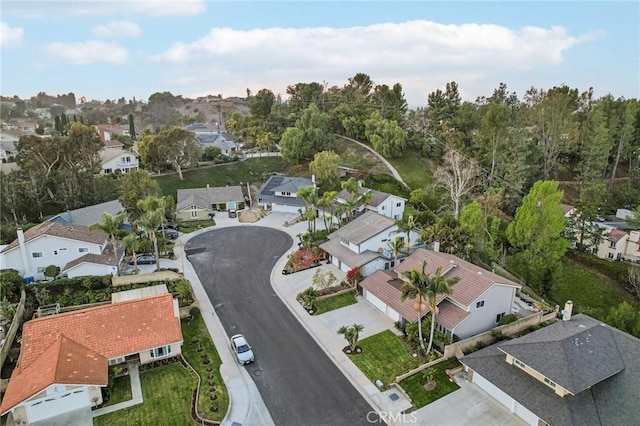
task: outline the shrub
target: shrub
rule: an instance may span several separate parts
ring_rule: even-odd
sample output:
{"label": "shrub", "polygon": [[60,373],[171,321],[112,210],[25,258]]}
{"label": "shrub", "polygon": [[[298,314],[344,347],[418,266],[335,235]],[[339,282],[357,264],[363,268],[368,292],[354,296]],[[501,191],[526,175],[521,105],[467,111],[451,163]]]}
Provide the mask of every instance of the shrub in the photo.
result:
{"label": "shrub", "polygon": [[199,314],[200,316],[200,310],[199,308],[194,306],[189,310],[189,314],[192,318],[196,319]]}
{"label": "shrub", "polygon": [[56,277],[60,272],[60,267],[59,267],[55,265],[50,265],[46,267],[44,273],[46,277]]}
{"label": "shrub", "polygon": [[504,325],[509,324],[517,320],[517,316],[515,314],[511,313],[509,314],[507,314],[502,317],[499,322],[499,325]]}

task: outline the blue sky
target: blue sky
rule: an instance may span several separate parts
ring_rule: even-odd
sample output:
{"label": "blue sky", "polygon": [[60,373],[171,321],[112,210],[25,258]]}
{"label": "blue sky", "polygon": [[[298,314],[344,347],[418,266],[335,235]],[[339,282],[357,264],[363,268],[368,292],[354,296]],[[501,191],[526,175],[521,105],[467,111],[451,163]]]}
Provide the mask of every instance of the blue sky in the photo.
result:
{"label": "blue sky", "polygon": [[218,2],[197,0],[59,1],[1,0],[0,5],[0,44],[1,64],[0,93],[5,96],[29,97],[41,91],[53,94],[73,92],[88,99],[146,98],[154,92],[167,91],[189,97],[210,94],[245,97],[247,87],[255,93],[263,87],[284,95],[288,84],[316,81],[341,86],[358,72],[368,73],[376,84],[401,83],[411,108],[425,106],[428,93],[456,80],[465,101],[491,94],[501,81],[521,97],[530,86],[547,89],[564,83],[583,91],[593,86],[597,97],[610,93],[616,97],[637,98],[640,91],[640,2],[484,2],[377,1],[373,2],[249,1]]}

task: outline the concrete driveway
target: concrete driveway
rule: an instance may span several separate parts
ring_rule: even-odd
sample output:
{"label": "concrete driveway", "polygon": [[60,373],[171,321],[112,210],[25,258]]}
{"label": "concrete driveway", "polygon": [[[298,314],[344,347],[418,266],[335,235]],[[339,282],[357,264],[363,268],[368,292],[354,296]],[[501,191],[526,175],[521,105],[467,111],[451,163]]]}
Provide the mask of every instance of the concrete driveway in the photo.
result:
{"label": "concrete driveway", "polygon": [[187,242],[186,249],[201,247],[206,251],[188,256],[227,334],[243,333],[252,345],[257,361],[245,368],[251,375],[276,425],[361,425],[372,424],[366,419],[372,408],[324,352],[275,293],[270,281],[271,271],[278,260],[293,244],[292,238],[279,230],[256,226],[237,226],[209,231],[196,236]]}

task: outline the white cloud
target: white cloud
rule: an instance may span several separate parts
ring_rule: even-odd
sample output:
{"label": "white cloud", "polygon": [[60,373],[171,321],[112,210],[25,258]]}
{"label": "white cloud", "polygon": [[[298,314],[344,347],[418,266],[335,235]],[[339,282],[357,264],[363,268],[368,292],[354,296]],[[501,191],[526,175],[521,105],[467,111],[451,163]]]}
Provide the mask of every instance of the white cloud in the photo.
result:
{"label": "white cloud", "polygon": [[109,43],[101,41],[88,41],[84,42],[70,42],[66,43],[58,42],[50,43],[45,46],[45,51],[50,55],[52,59],[60,59],[75,65],[86,65],[95,63],[118,64],[125,63],[129,57],[127,49],[115,43]]}
{"label": "white cloud", "polygon": [[[504,71],[522,71],[562,64],[564,52],[578,44],[592,39],[592,35],[571,36],[564,27],[524,27],[516,30],[497,25],[481,24],[446,25],[428,21],[419,20],[402,23],[388,23],[346,28],[272,28],[241,31],[228,28],[213,28],[202,38],[190,43],[176,43],[163,52],[149,57],[152,61],[169,66],[167,81],[183,84],[186,90],[200,93],[210,89],[215,94],[223,88],[234,88],[243,94],[249,86],[255,91],[263,87],[284,91],[287,84],[312,81],[341,85],[358,72],[366,72],[377,84],[401,82],[410,103],[425,99],[428,92],[443,87],[446,82],[454,80],[473,86],[473,82],[490,79],[496,88]],[[469,94],[473,96],[487,93]]]}
{"label": "white cloud", "polygon": [[92,32],[96,37],[109,38],[120,38],[135,37],[139,36],[142,32],[140,28],[136,23],[125,21],[112,21],[106,25],[99,25],[92,28]]}
{"label": "white cloud", "polygon": [[66,0],[58,1],[33,1],[24,0],[20,1],[11,1],[3,2],[3,13],[22,17],[37,18],[59,17],[60,11],[64,10],[65,17],[89,16],[103,16],[118,15],[127,16],[133,13],[142,15],[155,16],[191,16],[204,12],[206,8],[206,0],[96,0],[70,1]]}
{"label": "white cloud", "polygon": [[0,22],[0,47],[4,48],[19,45],[21,44],[24,32],[23,28],[15,27],[11,27],[4,22]]}

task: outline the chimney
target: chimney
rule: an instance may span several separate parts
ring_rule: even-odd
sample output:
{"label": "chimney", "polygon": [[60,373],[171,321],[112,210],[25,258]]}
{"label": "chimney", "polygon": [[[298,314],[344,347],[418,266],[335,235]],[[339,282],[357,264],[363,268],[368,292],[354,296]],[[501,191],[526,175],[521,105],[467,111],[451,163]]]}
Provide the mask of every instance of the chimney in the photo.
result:
{"label": "chimney", "polygon": [[25,239],[22,227],[17,229],[17,234],[19,245],[22,260],[24,271],[24,277],[32,276],[29,264],[29,260],[27,254]]}
{"label": "chimney", "polygon": [[568,321],[571,319],[573,304],[572,300],[568,300],[565,304],[564,308],[561,312],[563,316],[562,319],[564,321]]}
{"label": "chimney", "polygon": [[433,246],[433,251],[438,252],[440,251],[440,242],[438,241],[434,241]]}
{"label": "chimney", "polygon": [[72,214],[70,210],[67,210],[66,213],[66,219],[68,223],[72,223]]}

